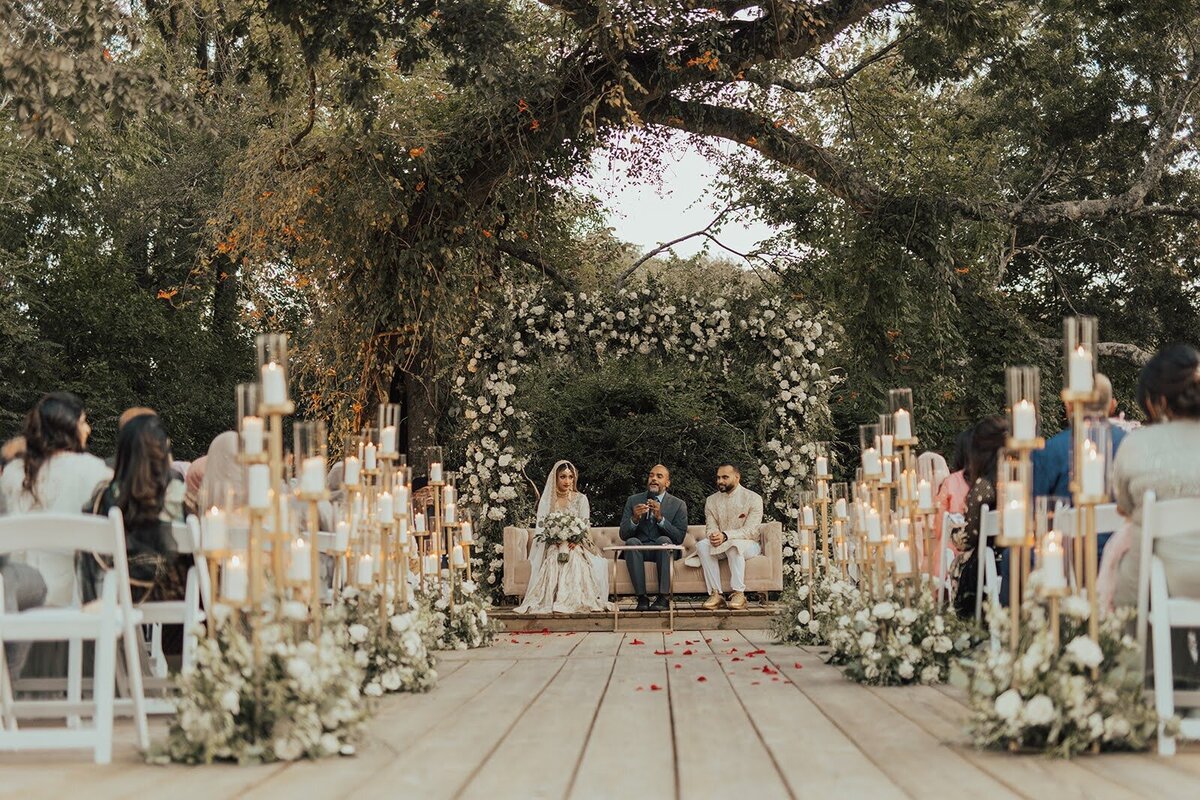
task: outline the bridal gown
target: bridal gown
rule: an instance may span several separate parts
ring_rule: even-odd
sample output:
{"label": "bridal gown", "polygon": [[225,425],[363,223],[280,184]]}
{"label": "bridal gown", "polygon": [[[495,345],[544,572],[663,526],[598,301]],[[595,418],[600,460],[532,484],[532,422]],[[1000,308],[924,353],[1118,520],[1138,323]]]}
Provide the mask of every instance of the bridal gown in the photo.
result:
{"label": "bridal gown", "polygon": [[[530,547],[531,575],[522,604],[515,611],[522,614],[577,613],[612,610],[608,601],[609,585],[609,563],[603,556],[589,550],[591,543],[578,545],[572,548],[566,545],[549,545],[535,538]],[[566,505],[552,508],[553,511],[571,513],[586,522],[590,522],[590,506],[586,496],[576,492]],[[559,552],[568,553],[567,563],[559,563]]]}

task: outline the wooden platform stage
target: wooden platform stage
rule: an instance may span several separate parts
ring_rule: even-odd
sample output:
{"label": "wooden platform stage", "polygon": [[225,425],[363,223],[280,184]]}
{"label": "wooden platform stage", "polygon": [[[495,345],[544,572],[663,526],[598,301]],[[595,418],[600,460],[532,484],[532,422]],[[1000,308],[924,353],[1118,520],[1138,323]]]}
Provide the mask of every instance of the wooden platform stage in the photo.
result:
{"label": "wooden platform stage", "polygon": [[[723,608],[713,611],[701,607],[706,598],[688,596],[675,599],[674,631],[729,630],[766,630],[779,605],[775,602],[751,602],[744,609],[734,610]],[[491,615],[508,631],[530,631],[571,632],[614,631],[614,617],[612,613],[601,613],[534,615],[518,615],[509,607],[496,609]],[[647,631],[670,632],[671,616],[666,612],[635,612],[635,600],[624,598],[621,602],[617,625],[620,631]]]}
{"label": "wooden platform stage", "polygon": [[770,644],[763,632],[711,631],[700,633],[510,633],[489,649],[444,654],[439,686],[427,694],[383,697],[357,757],[265,766],[155,767],[142,765],[133,747],[131,723],[122,720],[113,765],[96,768],[86,753],[0,754],[0,798],[167,798],[171,800],[373,798],[521,800],[528,798],[636,798],[640,800],[775,800],[779,798],[831,798],[835,800],[966,797],[1071,800],[1200,797],[1200,744],[1187,744],[1171,759],[1145,754],[1111,754],[1061,761],[1038,756],[976,751],[966,745],[962,723],[967,714],[961,693],[945,687],[867,688],[847,681],[814,650]]}

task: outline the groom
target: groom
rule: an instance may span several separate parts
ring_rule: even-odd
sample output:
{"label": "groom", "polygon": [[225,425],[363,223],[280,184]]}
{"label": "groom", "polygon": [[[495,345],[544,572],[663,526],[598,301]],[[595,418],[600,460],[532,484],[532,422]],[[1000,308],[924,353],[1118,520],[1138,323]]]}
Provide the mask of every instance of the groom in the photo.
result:
{"label": "groom", "polygon": [[[667,493],[670,486],[670,474],[666,467],[660,464],[651,469],[647,479],[647,491],[629,497],[625,506],[620,527],[620,533],[625,545],[683,544],[687,530],[687,507],[683,500]],[[622,553],[637,597],[637,611],[664,611],[669,609],[670,575],[671,559],[682,555],[679,551],[657,551],[627,550]],[[645,558],[648,552],[656,559],[659,595],[651,606],[646,593]]]}

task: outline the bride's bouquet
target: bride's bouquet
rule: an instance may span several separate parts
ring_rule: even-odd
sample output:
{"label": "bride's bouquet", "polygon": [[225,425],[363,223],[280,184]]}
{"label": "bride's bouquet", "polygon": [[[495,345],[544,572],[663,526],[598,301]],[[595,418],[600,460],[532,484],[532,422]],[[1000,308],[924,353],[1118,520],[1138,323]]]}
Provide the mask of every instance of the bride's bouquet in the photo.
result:
{"label": "bride's bouquet", "polygon": [[[588,540],[590,534],[588,525],[584,520],[573,514],[565,512],[552,512],[545,517],[536,538],[548,545],[581,544]],[[566,563],[569,558],[569,553],[560,551],[558,555],[558,563]]]}

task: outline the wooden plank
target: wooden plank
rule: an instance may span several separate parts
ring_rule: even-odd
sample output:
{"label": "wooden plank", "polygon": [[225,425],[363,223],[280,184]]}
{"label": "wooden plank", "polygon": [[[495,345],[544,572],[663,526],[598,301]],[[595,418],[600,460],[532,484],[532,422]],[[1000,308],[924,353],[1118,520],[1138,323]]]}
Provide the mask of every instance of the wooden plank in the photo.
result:
{"label": "wooden plank", "polygon": [[630,632],[625,634],[618,653],[618,658],[637,657],[654,657],[657,652],[661,653],[664,649],[664,635],[660,632]]}
{"label": "wooden plank", "polygon": [[[617,659],[568,797],[583,800],[607,800],[611,798],[676,798],[673,733],[666,664],[662,658],[629,657]],[[538,764],[536,755],[531,753],[523,760],[522,764]],[[665,688],[655,691],[651,685]]]}
{"label": "wooden plank", "polygon": [[814,655],[805,653],[795,658],[773,662],[782,674],[794,681],[801,691],[884,771],[899,788],[916,797],[927,795],[932,787],[970,786],[973,800],[984,798],[1010,798],[1018,795],[951,749],[942,746],[936,738],[863,688],[847,681],[837,669],[826,665]]}
{"label": "wooden plank", "polygon": [[[752,775],[754,797],[758,800],[789,797],[790,793],[776,764],[733,689],[730,681],[725,679],[720,661],[712,654],[679,659],[679,668],[672,667],[669,672],[671,705],[676,733],[676,752],[680,797],[734,797],[743,794]],[[709,633],[713,645],[720,645],[720,638]]]}
{"label": "wooden plank", "polygon": [[1200,779],[1170,766],[1171,759],[1145,754],[1112,753],[1078,758],[1076,762],[1081,768],[1107,779],[1145,797],[1156,798],[1194,798],[1200,795]]}
{"label": "wooden plank", "polygon": [[608,631],[604,632],[592,632],[583,634],[583,639],[572,653],[572,658],[589,657],[605,657],[612,658],[616,656],[624,639],[624,634]]}
{"label": "wooden plank", "polygon": [[1078,763],[1030,754],[1015,755],[973,749],[965,730],[969,712],[965,706],[931,686],[872,688],[871,692],[943,742],[955,745],[963,757],[1015,791],[1026,797],[1055,797],[1064,800],[1130,800],[1138,795],[1081,767]]}
{"label": "wooden plank", "polygon": [[[361,787],[361,796],[419,796],[423,798],[451,798],[459,793],[480,764],[505,736],[531,703],[538,697],[562,666],[560,659],[530,659],[521,663],[520,668],[507,670],[502,681],[492,681],[470,704],[468,711],[449,715],[407,747],[395,747],[399,755],[384,768],[374,773]],[[484,665],[488,661],[472,662]]]}
{"label": "wooden plank", "polygon": [[584,749],[600,702],[605,693],[615,660],[611,658],[577,658],[566,662],[563,668],[504,738],[472,779],[462,796],[466,798],[522,800],[526,798],[560,798],[565,797]]}
{"label": "wooden plank", "polygon": [[[762,672],[764,666],[777,672],[777,668],[762,655],[749,656],[757,647],[743,638],[726,642],[709,632],[710,646],[719,647],[715,658],[723,669],[725,680],[729,683],[790,790],[794,796],[821,797],[825,796],[870,797],[874,800],[899,800],[907,796],[866,755],[792,683],[772,679],[780,677]],[[727,652],[736,648],[738,653]]]}

